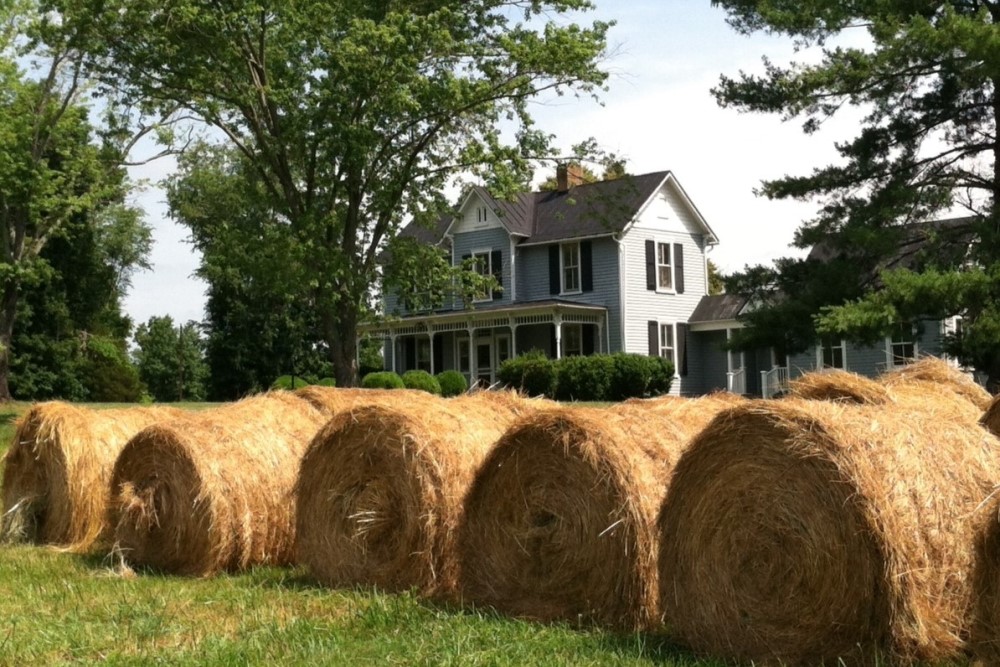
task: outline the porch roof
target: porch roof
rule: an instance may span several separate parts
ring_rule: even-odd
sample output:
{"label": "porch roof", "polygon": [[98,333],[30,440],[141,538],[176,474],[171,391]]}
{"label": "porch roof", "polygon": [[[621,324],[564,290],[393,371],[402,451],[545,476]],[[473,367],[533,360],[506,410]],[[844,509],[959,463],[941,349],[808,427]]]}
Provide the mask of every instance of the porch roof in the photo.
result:
{"label": "porch roof", "polygon": [[429,333],[438,333],[471,329],[555,323],[560,322],[604,325],[607,311],[605,307],[552,299],[525,303],[478,307],[474,309],[437,312],[429,314],[410,316],[382,322],[361,324],[357,327],[359,335],[380,337]]}

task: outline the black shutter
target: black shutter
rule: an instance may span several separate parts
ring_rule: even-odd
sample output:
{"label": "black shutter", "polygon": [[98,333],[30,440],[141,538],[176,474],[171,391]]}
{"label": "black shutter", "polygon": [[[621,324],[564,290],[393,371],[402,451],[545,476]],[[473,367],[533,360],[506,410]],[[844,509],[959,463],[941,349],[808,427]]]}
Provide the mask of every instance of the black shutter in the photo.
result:
{"label": "black shutter", "polygon": [[595,333],[597,328],[595,325],[590,325],[584,324],[582,327],[582,351],[583,355],[588,356],[594,354],[596,349],[595,341],[596,337]]}
{"label": "black shutter", "polygon": [[581,270],[581,280],[582,292],[593,292],[593,264],[592,241],[581,241],[580,246]]}
{"label": "black shutter", "polygon": [[463,263],[467,260],[471,259],[472,255],[470,254],[464,254],[466,255],[462,255],[461,259]]}
{"label": "black shutter", "polygon": [[656,245],[654,240],[646,240],[645,245],[646,272],[647,290],[656,290],[657,285],[656,266]]}
{"label": "black shutter", "polygon": [[648,321],[648,343],[649,347],[648,352],[651,357],[659,356],[659,325],[657,321]]}
{"label": "black shutter", "polygon": [[558,245],[551,245],[549,248],[549,283],[550,295],[557,295],[561,292],[560,279],[560,256],[559,258],[560,248]]}
{"label": "black shutter", "polygon": [[676,347],[677,363],[676,371],[682,376],[688,375],[688,368],[686,350],[686,346],[689,328],[689,324],[683,324],[679,323],[676,325],[677,335]]}
{"label": "black shutter", "polygon": [[404,371],[416,369],[416,340],[414,336],[409,336],[404,341],[405,355],[403,369]]}
{"label": "black shutter", "polygon": [[677,243],[673,244],[673,248],[675,271],[675,289],[677,294],[683,294],[685,290],[684,276],[683,248],[682,244]]}
{"label": "black shutter", "polygon": [[[454,301],[459,307],[464,308],[469,304],[466,303],[462,294],[458,294]],[[463,264],[473,256],[470,254],[462,255],[461,260]]]}
{"label": "black shutter", "polygon": [[435,373],[441,373],[444,369],[444,336],[440,335],[436,335],[433,340],[434,342],[432,352],[434,369]]}
{"label": "black shutter", "polygon": [[499,250],[492,250],[490,257],[492,275],[498,283],[498,289],[493,291],[492,296],[494,299],[498,299],[503,295],[502,264],[502,252]]}

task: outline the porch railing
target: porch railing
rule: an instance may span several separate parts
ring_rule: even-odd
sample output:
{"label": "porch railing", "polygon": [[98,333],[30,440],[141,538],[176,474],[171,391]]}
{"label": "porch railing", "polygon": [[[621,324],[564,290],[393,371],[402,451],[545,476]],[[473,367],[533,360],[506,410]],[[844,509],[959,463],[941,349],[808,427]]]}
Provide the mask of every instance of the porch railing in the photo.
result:
{"label": "porch railing", "polygon": [[761,389],[763,398],[767,399],[779,394],[786,392],[788,388],[789,373],[787,367],[775,367],[768,371],[761,371]]}
{"label": "porch railing", "polygon": [[746,376],[744,367],[727,372],[727,388],[729,392],[742,395],[746,393]]}

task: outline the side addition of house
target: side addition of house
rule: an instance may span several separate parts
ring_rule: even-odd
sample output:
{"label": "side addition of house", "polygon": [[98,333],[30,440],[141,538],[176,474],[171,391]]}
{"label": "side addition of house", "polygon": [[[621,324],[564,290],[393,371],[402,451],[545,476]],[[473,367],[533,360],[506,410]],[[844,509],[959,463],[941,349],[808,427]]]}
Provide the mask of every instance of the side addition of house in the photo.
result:
{"label": "side addition of house", "polygon": [[501,362],[530,350],[539,350],[551,357],[623,352],[664,356],[674,363],[676,373],[672,393],[694,394],[709,390],[700,371],[707,358],[724,358],[722,350],[703,351],[691,330],[691,317],[708,291],[707,253],[719,240],[671,172],[665,171],[588,184],[581,183],[574,166],[559,168],[556,191],[522,193],[511,201],[495,199],[484,188],[473,188],[458,205],[457,214],[431,230],[407,227],[403,233],[447,249],[454,266],[472,258],[479,271],[495,275],[502,289],[469,303],[451,303],[430,312],[408,312],[394,293],[385,296],[385,322],[360,326],[360,335],[384,339],[386,368],[394,371],[421,369],[434,373],[455,368],[471,381],[493,385]]}

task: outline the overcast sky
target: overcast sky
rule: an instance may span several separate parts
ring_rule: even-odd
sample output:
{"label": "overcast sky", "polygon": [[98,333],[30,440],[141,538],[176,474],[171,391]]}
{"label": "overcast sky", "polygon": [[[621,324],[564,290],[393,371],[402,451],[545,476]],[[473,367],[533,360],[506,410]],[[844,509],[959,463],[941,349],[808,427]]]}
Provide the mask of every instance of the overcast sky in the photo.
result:
{"label": "overcast sky", "polygon": [[[562,98],[533,108],[539,127],[557,136],[557,144],[564,149],[594,135],[605,149],[626,157],[630,174],[670,169],[721,240],[709,256],[725,273],[799,252],[788,247],[798,223],[815,215],[816,204],[797,202],[774,202],[755,197],[752,190],[764,179],[805,173],[836,158],[833,141],[851,136],[853,129],[842,122],[811,136],[803,135],[800,121],[783,122],[772,116],[747,115],[717,106],[709,91],[721,75],[760,70],[762,54],[779,63],[809,57],[793,53],[789,39],[739,35],[726,25],[724,12],[704,0],[673,0],[669,4],[651,0],[625,2],[600,0],[595,18],[617,20],[609,39],[613,56],[605,65],[612,73],[608,91],[602,95],[603,106],[588,99]],[[137,325],[154,315],[171,315],[178,322],[203,319],[205,285],[193,277],[199,259],[186,241],[187,231],[168,220],[162,191],[152,187],[138,197],[156,234],[151,260],[152,270],[137,274],[124,306]],[[133,176],[156,180],[169,173],[174,163],[163,160],[133,172]]]}

